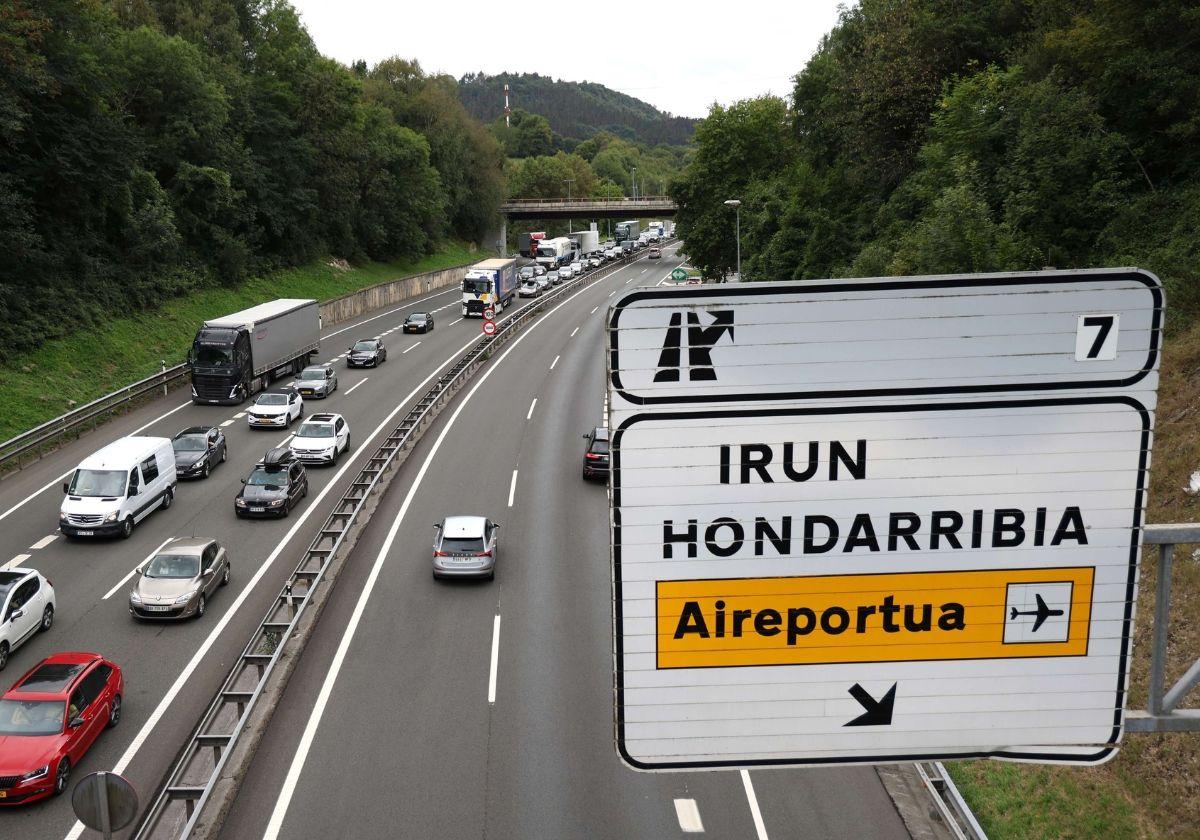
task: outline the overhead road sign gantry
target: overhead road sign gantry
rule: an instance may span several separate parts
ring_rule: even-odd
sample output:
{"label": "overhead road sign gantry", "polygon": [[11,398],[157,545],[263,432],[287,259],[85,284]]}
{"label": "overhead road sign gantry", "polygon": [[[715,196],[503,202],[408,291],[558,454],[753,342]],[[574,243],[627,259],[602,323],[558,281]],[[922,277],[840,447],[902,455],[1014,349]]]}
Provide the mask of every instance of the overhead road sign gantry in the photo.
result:
{"label": "overhead road sign gantry", "polygon": [[623,759],[640,770],[927,760],[980,756],[1093,764],[1111,758],[1120,743],[1154,413],[1163,295],[1156,277],[1135,269],[635,290],[619,298],[608,313],[617,743]]}

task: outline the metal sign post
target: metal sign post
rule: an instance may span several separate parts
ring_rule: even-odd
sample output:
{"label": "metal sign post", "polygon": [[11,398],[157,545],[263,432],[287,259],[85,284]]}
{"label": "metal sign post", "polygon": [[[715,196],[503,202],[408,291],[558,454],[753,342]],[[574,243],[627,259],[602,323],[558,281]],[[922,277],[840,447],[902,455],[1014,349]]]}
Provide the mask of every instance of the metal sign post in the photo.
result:
{"label": "metal sign post", "polygon": [[609,426],[612,431],[612,526],[618,750],[639,770],[936,760],[980,756],[1094,764],[1114,756],[1121,737],[1156,392],[1163,296],[1156,277],[1134,269],[636,290],[618,299],[609,314]]}
{"label": "metal sign post", "polygon": [[73,809],[78,819],[87,827],[102,833],[106,840],[111,839],[112,832],[121,830],[132,822],[138,812],[138,796],[131,783],[123,777],[111,772],[100,771],[85,776],[74,788],[71,799]]}

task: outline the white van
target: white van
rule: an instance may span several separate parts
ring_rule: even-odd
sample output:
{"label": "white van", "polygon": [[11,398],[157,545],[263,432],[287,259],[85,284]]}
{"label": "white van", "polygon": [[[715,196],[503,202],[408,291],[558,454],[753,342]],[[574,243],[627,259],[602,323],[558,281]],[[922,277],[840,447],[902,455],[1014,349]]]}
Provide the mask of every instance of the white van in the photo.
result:
{"label": "white van", "polygon": [[128,538],[135,525],[159,507],[168,508],[172,503],[177,481],[174,453],[169,438],[130,436],[115,441],[83,461],[64,485],[66,496],[60,511],[60,529],[68,538],[115,534]]}

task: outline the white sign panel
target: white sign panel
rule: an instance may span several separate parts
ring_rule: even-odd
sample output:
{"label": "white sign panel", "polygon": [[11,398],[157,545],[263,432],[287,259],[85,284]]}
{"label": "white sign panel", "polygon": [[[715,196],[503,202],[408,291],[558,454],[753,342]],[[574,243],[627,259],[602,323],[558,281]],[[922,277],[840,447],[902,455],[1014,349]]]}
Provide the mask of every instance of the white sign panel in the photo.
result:
{"label": "white sign panel", "polygon": [[[886,281],[913,292],[889,297],[893,321],[884,335],[871,324],[882,281],[677,292],[633,292],[618,301],[609,315],[617,741],[624,760],[640,769],[873,762],[986,756],[1093,764],[1113,756],[1120,740],[1154,406],[1161,291],[1150,274],[1126,271]],[[720,312],[722,332],[698,337],[711,354],[691,360],[701,377],[690,377],[685,334],[691,312],[710,330]],[[819,349],[810,342],[812,300],[846,317]],[[655,383],[643,368],[671,358],[672,343],[679,349],[678,380]],[[865,356],[887,361],[893,377],[875,371]],[[1056,309],[1046,321],[1033,300]],[[863,395],[847,390],[850,380],[864,384]],[[1031,318],[1047,328],[1044,334],[1029,331]]]}

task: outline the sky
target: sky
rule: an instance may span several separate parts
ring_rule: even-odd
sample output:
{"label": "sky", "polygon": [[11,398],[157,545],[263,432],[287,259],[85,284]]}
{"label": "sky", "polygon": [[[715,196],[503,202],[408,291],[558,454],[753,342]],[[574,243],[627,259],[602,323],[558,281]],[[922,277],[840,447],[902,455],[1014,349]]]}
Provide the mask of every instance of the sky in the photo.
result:
{"label": "sky", "polygon": [[[838,0],[742,0],[735,2],[642,0],[632,3],[569,4],[459,0],[445,4],[386,0],[292,0],[321,53],[347,64],[361,58],[371,65],[394,55],[417,60],[428,73],[446,73],[458,78],[468,72],[529,72],[564,80],[597,82],[679,116],[704,117],[713,101],[723,104],[768,93],[784,96],[791,92],[791,78],[801,69],[838,18]],[[536,111],[532,102],[512,104]]]}

